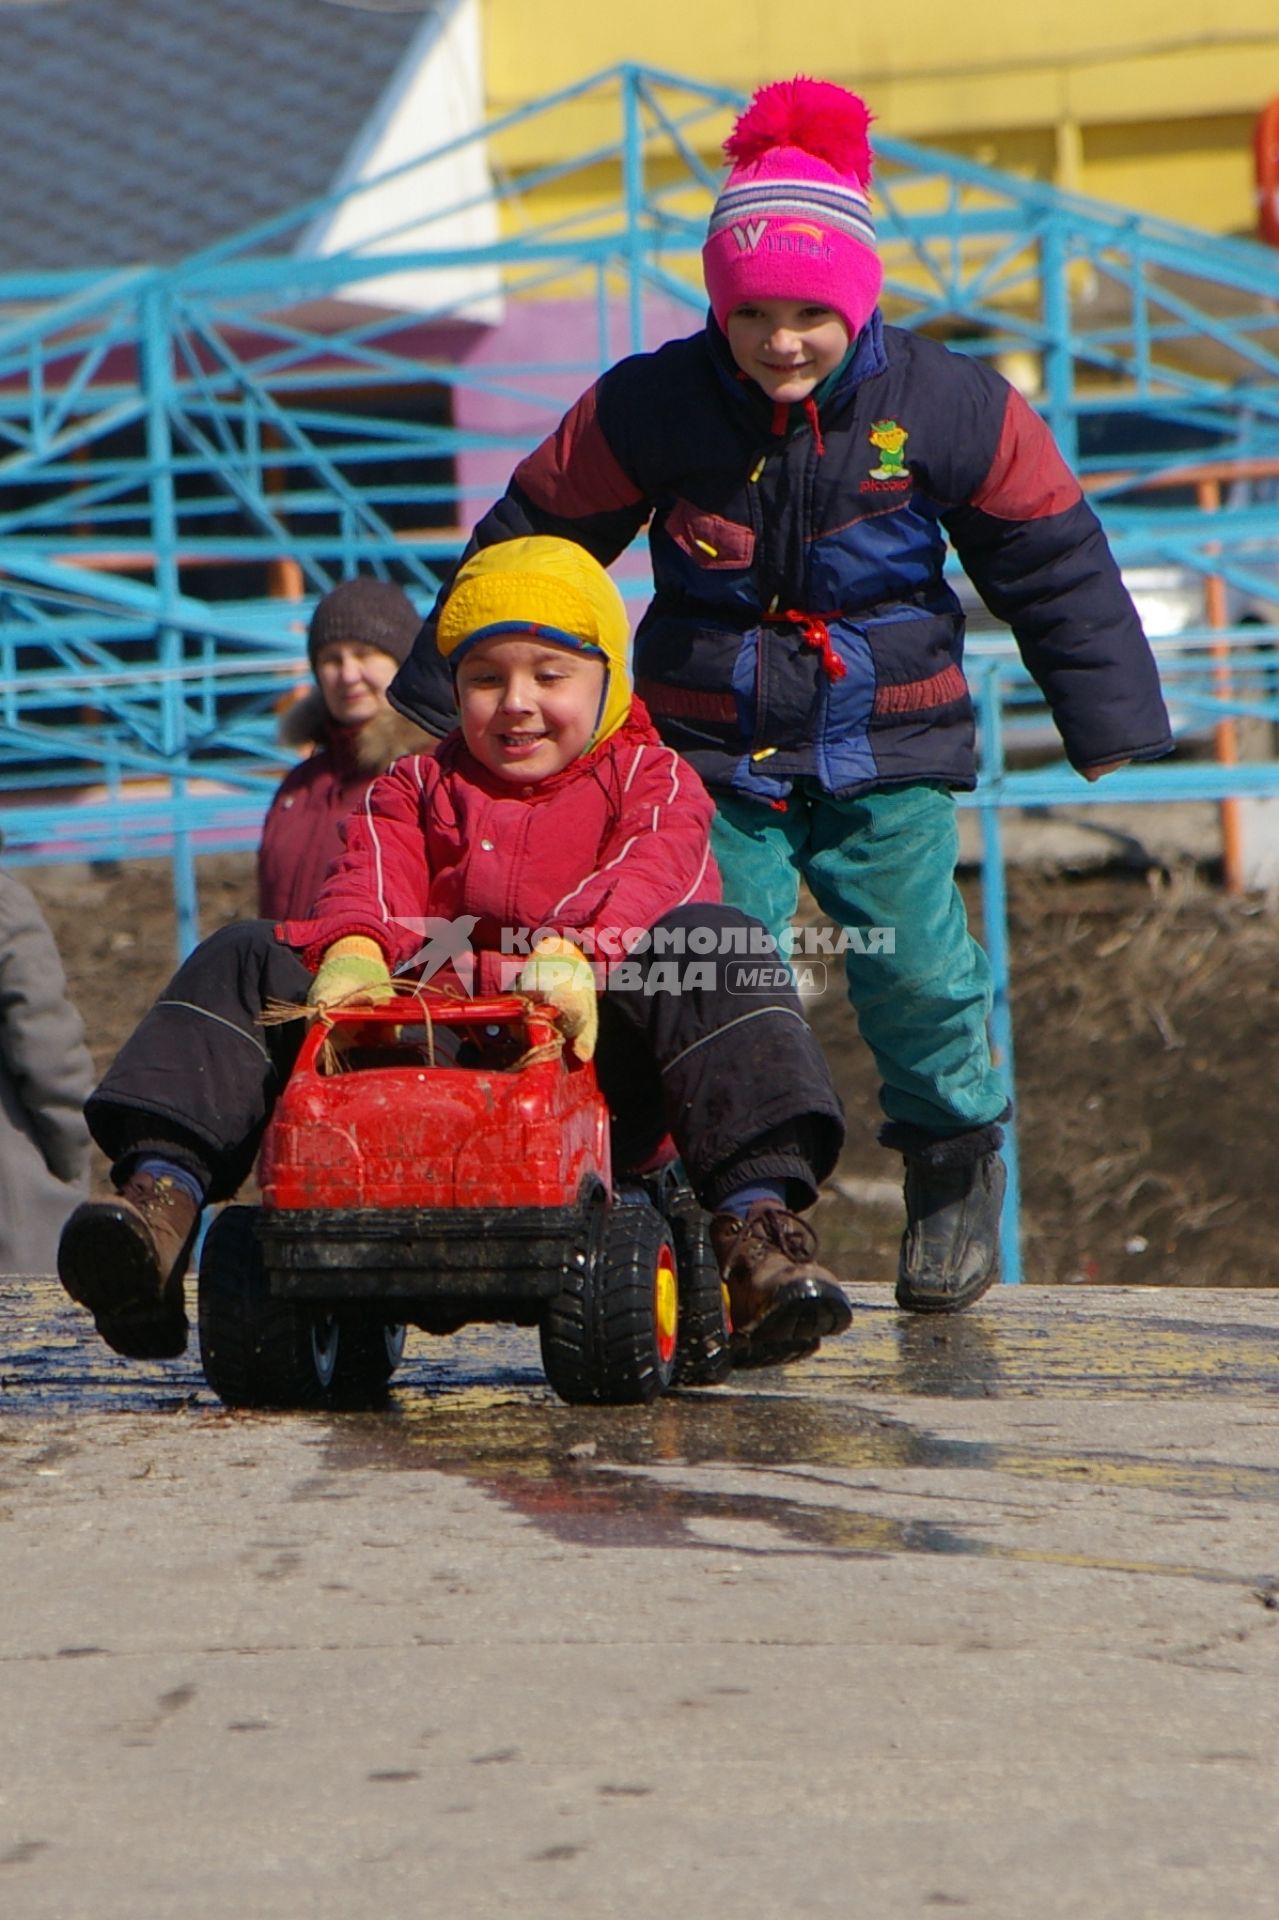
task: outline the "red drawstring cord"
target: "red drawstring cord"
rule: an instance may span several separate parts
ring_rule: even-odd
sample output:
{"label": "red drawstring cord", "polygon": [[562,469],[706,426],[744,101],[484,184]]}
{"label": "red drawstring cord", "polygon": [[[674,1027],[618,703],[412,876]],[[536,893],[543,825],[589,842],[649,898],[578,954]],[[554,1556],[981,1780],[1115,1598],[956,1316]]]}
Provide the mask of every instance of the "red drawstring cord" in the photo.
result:
{"label": "red drawstring cord", "polygon": [[[816,403],[810,394],[802,403],[813,435],[816,452],[819,458],[824,456],[826,450]],[[771,431],[773,437],[784,437],[788,428],[791,403],[776,400],[773,404]]]}
{"label": "red drawstring cord", "polygon": [[830,680],[839,680],[846,676],[847,665],[834,648],[826,620],[820,615],[793,610],[765,614],[764,619],[768,624],[791,625],[797,627],[802,643],[820,653],[823,669]]}

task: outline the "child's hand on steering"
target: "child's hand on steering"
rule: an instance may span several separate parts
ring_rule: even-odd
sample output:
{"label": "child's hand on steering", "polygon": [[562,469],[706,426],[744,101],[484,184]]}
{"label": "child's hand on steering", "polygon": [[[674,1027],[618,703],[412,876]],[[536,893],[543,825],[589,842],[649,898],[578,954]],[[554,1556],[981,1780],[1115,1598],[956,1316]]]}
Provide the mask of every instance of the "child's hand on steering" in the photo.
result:
{"label": "child's hand on steering", "polygon": [[540,940],[520,972],[516,983],[519,991],[546,1001],[557,1010],[562,1028],[579,1060],[588,1061],[593,1058],[598,1034],[598,1006],[592,967],[580,949],[561,936],[548,936]]}
{"label": "child's hand on steering", "polygon": [[315,1016],[350,1006],[380,1004],[394,997],[394,988],[384,955],[376,942],[366,937],[352,935],[335,941],[325,952],[307,996],[307,1006]]}

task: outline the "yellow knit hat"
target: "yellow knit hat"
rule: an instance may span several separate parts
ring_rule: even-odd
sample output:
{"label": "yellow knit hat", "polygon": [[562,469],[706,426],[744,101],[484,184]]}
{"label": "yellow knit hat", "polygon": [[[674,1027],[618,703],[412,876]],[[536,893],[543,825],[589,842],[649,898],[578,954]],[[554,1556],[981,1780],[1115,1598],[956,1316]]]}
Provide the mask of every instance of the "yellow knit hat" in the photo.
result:
{"label": "yellow knit hat", "polygon": [[461,566],[437,622],[437,651],[453,666],[479,640],[521,634],[601,658],[605,668],[605,688],[590,747],[596,746],[619,728],[629,715],[632,693],[627,663],[629,624],[620,593],[601,565],[578,543],[551,536],[528,536],[482,548]]}

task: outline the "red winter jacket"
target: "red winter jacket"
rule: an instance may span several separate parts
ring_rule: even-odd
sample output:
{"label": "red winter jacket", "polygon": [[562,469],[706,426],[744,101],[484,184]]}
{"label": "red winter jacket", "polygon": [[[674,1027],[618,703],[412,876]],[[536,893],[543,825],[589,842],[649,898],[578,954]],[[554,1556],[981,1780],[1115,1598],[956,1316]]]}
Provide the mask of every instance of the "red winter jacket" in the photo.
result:
{"label": "red winter jacket", "polygon": [[661,741],[638,700],[627,722],[609,739],[544,782],[522,788],[492,776],[469,754],[459,733],[450,734],[434,755],[405,759],[374,783],[363,805],[346,820],[346,851],[331,870],[310,918],[286,921],[276,936],[299,949],[313,970],[335,939],[362,934],[379,943],[392,969],[410,970],[441,922],[455,922],[481,960],[479,989],[494,990],[503,980],[498,955],[527,953],[526,936],[542,928],[562,933],[596,957],[616,958],[664,913],[686,902],[720,900],[719,876],[708,847],[713,804],[695,772]]}

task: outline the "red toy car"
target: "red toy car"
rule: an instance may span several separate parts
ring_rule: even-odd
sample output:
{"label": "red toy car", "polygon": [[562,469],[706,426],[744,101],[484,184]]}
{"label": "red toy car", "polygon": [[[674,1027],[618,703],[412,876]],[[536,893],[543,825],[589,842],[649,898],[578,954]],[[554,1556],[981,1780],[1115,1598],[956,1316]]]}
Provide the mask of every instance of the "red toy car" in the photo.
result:
{"label": "red toy car", "polygon": [[674,1384],[713,1385],[730,1369],[728,1311],[704,1216],[674,1160],[655,1174],[613,1181],[608,1112],[593,1071],[561,1046],[552,1009],[515,995],[463,1001],[420,987],[413,995],[311,1026],[267,1132],[259,1160],[262,1205],[226,1207],[208,1231],[199,1269],[199,1339],[207,1382],[228,1405],[357,1404],[383,1393],[402,1352],[407,1323],[442,1335],[474,1321],[499,1321],[539,1327],[545,1375],[560,1398],[576,1403],[644,1403]]}

